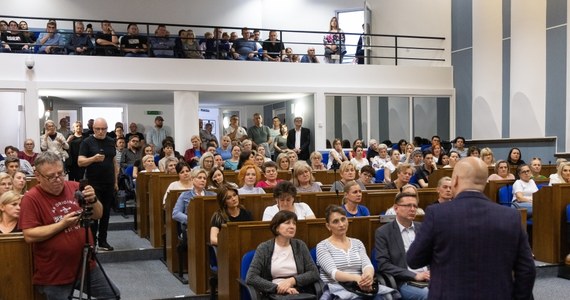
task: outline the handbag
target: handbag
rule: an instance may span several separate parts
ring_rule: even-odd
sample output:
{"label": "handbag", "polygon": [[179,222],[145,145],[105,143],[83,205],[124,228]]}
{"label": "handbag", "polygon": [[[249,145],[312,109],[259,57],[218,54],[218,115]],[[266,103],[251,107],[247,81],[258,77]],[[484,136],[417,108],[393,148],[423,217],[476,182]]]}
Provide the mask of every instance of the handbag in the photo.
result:
{"label": "handbag", "polygon": [[358,285],[356,281],[344,282],[339,282],[340,285],[348,291],[357,295],[363,298],[364,299],[372,299],[375,297],[379,290],[379,284],[376,278],[375,278],[373,283],[372,286],[372,290],[370,291],[363,291]]}
{"label": "handbag", "polygon": [[317,299],[316,295],[311,294],[307,293],[301,293],[297,294],[291,294],[285,295],[275,294],[271,294],[267,297],[272,300],[312,300]]}

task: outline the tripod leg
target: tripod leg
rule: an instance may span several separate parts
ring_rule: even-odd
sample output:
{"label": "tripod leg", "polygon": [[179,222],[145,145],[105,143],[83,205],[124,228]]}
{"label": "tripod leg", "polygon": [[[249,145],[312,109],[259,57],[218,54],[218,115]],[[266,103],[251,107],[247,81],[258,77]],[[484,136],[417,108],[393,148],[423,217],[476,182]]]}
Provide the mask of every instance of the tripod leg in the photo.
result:
{"label": "tripod leg", "polygon": [[[102,264],[100,262],[95,254],[93,254],[93,257],[96,262],[99,271],[100,271],[105,282],[105,286],[109,288],[109,290],[103,290],[98,284],[97,289],[93,291],[97,299],[120,299],[120,292],[110,279],[103,268]],[[101,282],[101,278],[91,278],[95,280],[98,279],[97,284],[100,280]],[[99,292],[103,291],[107,294],[100,295]],[[110,289],[111,293],[108,292]]]}

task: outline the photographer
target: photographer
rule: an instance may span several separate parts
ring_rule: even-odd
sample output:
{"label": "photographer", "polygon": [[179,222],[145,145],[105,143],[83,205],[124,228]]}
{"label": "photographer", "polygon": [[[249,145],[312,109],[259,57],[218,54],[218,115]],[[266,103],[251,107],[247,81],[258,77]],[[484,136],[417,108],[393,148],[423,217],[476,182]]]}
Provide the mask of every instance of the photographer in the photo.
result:
{"label": "photographer", "polygon": [[[87,185],[83,191],[78,193],[79,183],[65,180],[65,174],[63,164],[60,157],[51,151],[47,151],[38,155],[35,161],[35,175],[38,181],[37,185],[25,194],[22,200],[19,225],[23,232],[26,241],[32,243],[34,263],[33,283],[41,294],[45,294],[47,300],[58,299],[67,299],[72,287],[77,288],[79,284],[77,276],[81,264],[82,250],[85,243],[85,233],[89,238],[89,244],[93,246],[93,238],[90,230],[81,229],[80,219],[85,218],[100,219],[103,212],[102,204],[97,199],[93,188]],[[92,257],[89,257],[89,273],[91,284],[91,295],[98,298],[115,298],[110,284],[118,295],[118,289],[112,284],[107,283],[100,268],[96,264]]]}

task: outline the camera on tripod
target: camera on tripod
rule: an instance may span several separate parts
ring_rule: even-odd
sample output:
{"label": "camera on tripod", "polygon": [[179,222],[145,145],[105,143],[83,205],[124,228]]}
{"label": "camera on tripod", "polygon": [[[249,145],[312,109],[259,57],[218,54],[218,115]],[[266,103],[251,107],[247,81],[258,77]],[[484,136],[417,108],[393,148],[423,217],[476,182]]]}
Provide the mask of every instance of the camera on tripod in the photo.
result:
{"label": "camera on tripod", "polygon": [[87,187],[87,180],[81,180],[80,183],[79,189],[75,192],[74,197],[77,202],[82,209],[82,211],[80,214],[80,223],[82,227],[89,227],[91,222],[91,217],[93,213],[93,209],[86,200],[82,192],[85,188],[86,185]]}

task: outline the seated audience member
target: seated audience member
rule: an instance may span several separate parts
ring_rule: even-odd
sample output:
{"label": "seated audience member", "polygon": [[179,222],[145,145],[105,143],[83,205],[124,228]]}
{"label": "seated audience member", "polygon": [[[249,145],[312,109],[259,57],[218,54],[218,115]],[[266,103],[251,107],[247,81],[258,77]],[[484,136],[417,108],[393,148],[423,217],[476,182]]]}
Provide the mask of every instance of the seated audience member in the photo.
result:
{"label": "seated audience member", "polygon": [[356,181],[358,183],[366,185],[367,184],[374,184],[375,170],[371,166],[367,165],[361,168],[359,172],[359,177]]}
{"label": "seated audience member", "polygon": [[257,182],[261,179],[261,174],[258,168],[251,162],[246,162],[240,170],[237,176],[238,182],[241,187],[238,190],[240,195],[251,194],[265,194],[263,188],[255,186]]}
{"label": "seated audience member", "polygon": [[162,151],[163,151],[164,156],[160,159],[158,163],[158,167],[161,172],[165,172],[166,168],[166,161],[168,157],[176,158],[174,144],[169,141],[165,142],[167,143],[163,143]]}
{"label": "seated audience member", "polygon": [[4,193],[13,189],[13,178],[8,173],[4,172],[0,172],[0,195],[2,195]]}
{"label": "seated audience member", "polygon": [[205,170],[209,173],[210,172],[214,169],[214,155],[210,152],[205,152],[200,158],[199,162],[197,167],[201,168]]}
{"label": "seated audience member", "polygon": [[189,166],[186,162],[178,162],[176,165],[176,172],[178,175],[179,180],[173,182],[169,184],[164,195],[163,200],[163,205],[164,205],[169,194],[171,190],[185,190],[190,189],[193,187],[191,175],[190,176],[191,170]]}
{"label": "seated audience member", "polygon": [[346,211],[347,217],[351,217],[368,216],[370,215],[368,208],[363,205],[359,205],[362,200],[362,191],[359,185],[356,181],[350,181],[344,186],[343,209]]}
{"label": "seated audience member", "polygon": [[251,150],[247,150],[244,148],[240,154],[237,169],[236,171],[241,169],[246,163],[250,163],[254,164],[254,154]]}
{"label": "seated audience member", "polygon": [[357,171],[358,171],[364,166],[365,166],[369,165],[369,161],[364,157],[363,156],[363,148],[360,144],[360,146],[355,146],[353,149],[355,155],[350,161],[354,166]]}
{"label": "seated audience member", "polygon": [[312,173],[312,170],[310,166],[303,162],[299,162],[301,163],[297,163],[293,169],[292,176],[293,174],[292,180],[291,178],[293,184],[299,193],[316,192],[321,192],[321,184],[315,181],[315,179]]}
{"label": "seated audience member", "polygon": [[326,286],[321,299],[359,299],[358,295],[345,288],[342,283],[356,283],[356,286],[350,285],[364,293],[371,292],[376,289],[379,295],[371,295],[370,299],[384,299],[382,295],[394,292],[397,294],[394,290],[384,286],[373,287],[375,270],[367,254],[366,248],[360,240],[348,237],[347,233],[349,225],[345,210],[341,207],[337,205],[329,205],[325,210],[326,227],[331,232],[331,236],[318,243],[316,248],[317,256],[317,265],[320,271],[320,278]]}
{"label": "seated audience member", "polygon": [[139,136],[133,134],[128,137],[128,144],[122,156],[120,164],[121,168],[125,168],[129,166],[133,166],[138,158],[140,158],[142,151],[141,145],[140,141],[141,141]]}
{"label": "seated audience member", "polygon": [[445,154],[445,150],[442,148],[441,144],[437,143],[435,144],[433,144],[431,148],[430,146],[433,155],[434,161],[438,165],[440,166],[443,165],[442,158],[443,154]]}
{"label": "seated audience member", "polygon": [[262,169],[265,161],[265,157],[262,155],[256,152],[256,154],[254,156],[254,162],[257,168]]}
{"label": "seated audience member", "polygon": [[238,60],[242,60],[261,61],[257,55],[258,53],[258,49],[255,41],[250,40],[250,31],[246,28],[242,28],[242,38],[237,39],[234,41],[230,50],[233,59]]}
{"label": "seated audience member", "polygon": [[219,146],[215,151],[221,155],[223,160],[229,159],[232,155],[232,148],[233,148],[230,137],[226,135],[222,137],[221,142]]}
{"label": "seated audience member", "polygon": [[[430,271],[426,266],[419,269],[410,269],[407,264],[406,259],[406,254],[416,235],[421,230],[421,223],[414,221],[416,216],[419,202],[415,194],[407,193],[400,193],[396,196],[393,208],[396,214],[396,219],[390,223],[376,229],[375,238],[375,247],[376,259],[378,263],[378,272],[393,276],[397,283],[398,289],[402,295],[402,299],[427,299],[429,291],[427,285],[430,279]],[[426,287],[419,287],[409,282],[424,282]]]}
{"label": "seated audience member", "polygon": [[164,169],[165,174],[177,174],[176,170],[176,166],[179,162],[179,160],[175,157],[167,157],[165,163],[165,171]]}
{"label": "seated audience member", "polygon": [[[354,149],[354,148],[359,147],[360,147],[363,149],[364,149],[363,142],[361,139],[355,139],[352,144],[351,150],[349,151],[348,156],[349,160],[356,157],[358,158]],[[365,151],[362,151],[359,156],[365,158],[367,154],[366,153]]]}
{"label": "seated audience member", "polygon": [[400,164],[401,158],[400,152],[396,149],[392,149],[390,153],[390,161],[384,165],[384,181],[385,183],[389,183],[393,180],[391,180],[391,175],[396,169]]}
{"label": "seated audience member", "polygon": [[237,189],[238,187],[236,183],[226,181],[224,175],[223,171],[219,169],[214,169],[213,171],[208,174],[207,183],[208,189],[219,189],[225,186],[228,186],[232,188]]}
{"label": "seated audience member", "polygon": [[144,170],[144,164],[143,160],[144,156],[149,155],[154,157],[154,146],[152,145],[146,145],[142,150],[140,158],[135,161],[133,165],[133,172],[132,174],[133,178],[136,178],[136,174],[138,174],[140,170]]}
{"label": "seated audience member", "polygon": [[379,147],[378,141],[374,139],[370,139],[369,142],[369,146],[366,151],[366,158],[371,162],[374,157],[379,155],[378,150],[378,145]]}
{"label": "seated audience member", "polygon": [[410,143],[405,145],[405,151],[402,156],[401,154],[400,161],[401,162],[410,163],[413,161],[413,157],[415,149],[414,145]]}
{"label": "seated audience member", "polygon": [[228,59],[228,55],[230,48],[229,39],[229,35],[223,32],[223,28],[215,27],[213,31],[213,39],[205,39],[205,55],[204,55],[206,59]]}
{"label": "seated audience member", "polygon": [[285,49],[283,44],[277,37],[277,31],[273,30],[269,32],[269,38],[263,42],[263,61],[280,61],[280,57],[284,50]]}
{"label": "seated audience member", "polygon": [[51,120],[47,120],[44,125],[45,132],[40,138],[40,149],[43,151],[51,151],[58,155],[64,162],[69,156],[66,150],[70,149],[65,137],[60,133],[56,131],[56,127],[55,123]]}
{"label": "seated audience member", "polygon": [[480,149],[478,147],[474,146],[470,146],[467,151],[467,156],[470,157],[475,157],[480,158]]}
{"label": "seated audience member", "polygon": [[9,31],[1,32],[1,41],[3,42],[3,46],[4,52],[11,52],[15,53],[26,52],[30,52],[32,49],[31,44],[34,42],[22,32],[19,30],[19,26],[17,22],[12,19],[9,23]]}
{"label": "seated audience member", "polygon": [[223,186],[217,192],[217,202],[220,208],[211,216],[210,235],[210,244],[214,246],[218,246],[218,233],[222,230],[222,225],[228,222],[253,221],[252,215],[240,202],[238,190],[229,186]]}
{"label": "seated audience member", "polygon": [[557,172],[554,173],[549,175],[549,181],[550,181],[549,185],[551,185],[554,183],[559,183],[559,177],[558,173],[559,169],[558,169],[562,163],[566,162],[568,161],[564,158],[558,158],[556,161],[556,168]]}
{"label": "seated audience member", "polygon": [[22,20],[21,20],[18,25],[19,30],[22,32],[24,36],[28,38],[32,43],[36,41],[36,37],[34,32],[30,31],[28,25],[26,21]]}
{"label": "seated audience member", "polygon": [[33,166],[38,153],[34,152],[35,143],[33,139],[27,138],[24,142],[24,150],[18,152],[18,158],[23,159],[27,161]]}
{"label": "seated audience member", "polygon": [[206,190],[207,174],[205,170],[201,169],[193,169],[191,172],[193,187],[189,190],[181,194],[178,199],[172,212],[172,218],[185,226],[187,223],[188,217],[186,213],[189,203],[194,197],[199,196],[213,196],[217,195],[213,192]]}
{"label": "seated audience member", "polygon": [[522,153],[519,148],[514,147],[510,149],[507,160],[510,166],[516,166],[524,164],[526,164],[524,160],[522,160]]}
{"label": "seated audience member", "polygon": [[494,167],[495,165],[495,160],[494,155],[492,151],[489,147],[486,147],[482,149],[481,148],[480,157],[487,165],[487,166]]}
{"label": "seated audience member", "polygon": [[[410,184],[406,184],[400,189],[399,193],[408,193],[416,195],[419,204],[420,201],[418,193],[418,188],[415,186]],[[386,210],[385,215],[396,215],[396,213],[394,209],[394,207],[391,207]],[[418,207],[416,211],[417,215],[425,215],[425,211],[422,208]]]}
{"label": "seated audience member", "polygon": [[315,48],[313,47],[309,47],[307,50],[307,54],[302,56],[300,63],[320,63],[318,58],[316,55]]}
{"label": "seated audience member", "polygon": [[[377,171],[384,168],[385,165],[391,160],[389,155],[388,154],[388,148],[386,144],[382,143],[377,145],[376,149],[378,154],[374,156],[369,159],[371,166]],[[369,149],[367,155],[370,155],[370,152],[374,149]]]}
{"label": "seated audience member", "polygon": [[224,169],[229,170],[234,170],[234,171],[238,170],[238,166],[240,159],[241,154],[241,150],[240,146],[236,145],[232,147],[232,151],[231,152],[232,156],[230,158],[226,159],[224,165]]}
{"label": "seated audience member", "polygon": [[269,240],[260,244],[257,248],[250,266],[247,273],[246,283],[254,287],[257,292],[262,294],[263,299],[282,299],[271,297],[280,295],[286,297],[287,295],[298,296],[305,294],[315,294],[313,284],[319,280],[318,272],[317,268],[312,259],[309,251],[306,245],[303,241],[295,239],[297,218],[297,214],[287,211],[280,211],[271,219],[270,228],[275,238]]}
{"label": "seated audience member", "polygon": [[278,155],[276,161],[278,167],[278,171],[289,171],[291,166],[290,163],[287,151]]}
{"label": "seated audience member", "polygon": [[168,36],[168,32],[165,24],[159,24],[155,32],[155,36],[150,38],[149,40],[151,51],[152,56],[157,57],[171,58],[175,57],[174,52],[175,43],[175,39]]}
{"label": "seated audience member", "polygon": [[[550,177],[549,185],[552,186],[552,184],[563,183],[570,183],[570,162],[564,161],[558,165],[556,174],[552,174]],[[552,176],[555,175],[557,176]]]}
{"label": "seated audience member", "polygon": [[450,149],[450,152],[453,151],[457,152],[459,156],[459,158],[462,158],[467,156],[467,149],[465,149],[465,139],[466,138],[459,136],[453,141],[454,145],[455,146]]}
{"label": "seated audience member", "polygon": [[276,201],[276,204],[272,206],[268,206],[264,211],[262,220],[267,221],[271,220],[278,212],[284,210],[294,212],[299,220],[310,219],[314,219],[316,218],[312,210],[306,203],[300,202],[299,203],[295,202],[295,198],[297,193],[295,186],[289,181],[282,181],[275,186],[273,190],[273,196]]}
{"label": "seated audience member", "polygon": [[298,157],[297,153],[292,150],[288,150],[287,153],[287,155],[289,159],[289,168],[292,169],[298,161]]}
{"label": "seated audience member", "polygon": [[503,160],[500,160],[496,163],[495,168],[495,173],[490,175],[488,178],[488,181],[495,180],[514,180],[515,176],[514,175],[510,173],[510,167],[507,161]]}
{"label": "seated audience member", "polygon": [[414,174],[415,170],[410,164],[406,163],[400,163],[396,169],[397,175],[397,179],[385,185],[385,189],[395,189],[400,190],[404,185],[408,184],[411,178]]}
{"label": "seated audience member", "polygon": [[272,161],[267,152],[266,148],[261,145],[258,145],[256,149],[257,150],[257,154],[259,154],[263,156],[263,160],[264,164],[266,162]]}
{"label": "seated audience member", "polygon": [[182,49],[185,58],[196,59],[202,59],[204,58],[198,42],[195,37],[193,30],[189,29],[190,30],[182,31],[181,37]]}
{"label": "seated audience member", "polygon": [[517,171],[519,179],[515,181],[512,187],[512,192],[513,196],[512,201],[513,206],[517,208],[527,208],[527,217],[532,219],[533,205],[533,194],[538,191],[538,187],[536,185],[534,181],[531,177],[532,176],[531,171],[529,166],[525,164],[517,166]]}
{"label": "seated audience member", "polygon": [[253,152],[253,144],[251,140],[246,138],[241,142],[242,152],[245,151]]}
{"label": "seated audience member", "polygon": [[539,157],[535,157],[531,159],[531,162],[529,166],[531,170],[532,174],[531,173],[531,178],[535,180],[545,180],[548,178],[547,177],[541,174],[542,164],[542,162],[540,158]]}
{"label": "seated audience member", "polygon": [[[13,146],[6,146],[5,151],[6,159],[0,162],[0,172],[8,172],[9,167],[12,169],[9,172],[12,175],[19,170],[23,171],[27,176],[34,176],[34,170],[31,164],[27,160],[18,158],[18,154],[20,153],[19,149]],[[12,166],[9,166],[8,165],[8,160],[12,158]]]}
{"label": "seated audience member", "polygon": [[460,154],[457,152],[453,150],[449,152],[449,162],[448,164],[443,166],[443,168],[454,168],[456,164],[461,158]]}
{"label": "seated audience member", "polygon": [[119,40],[117,35],[110,22],[106,20],[101,22],[101,27],[102,31],[97,33],[95,36],[95,40],[96,44],[95,46],[97,55],[110,56],[114,56],[119,55]]}
{"label": "seated audience member", "polygon": [[278,183],[284,180],[277,178],[278,173],[277,172],[277,165],[274,161],[270,161],[268,162],[263,163],[262,170],[264,174],[265,178],[265,180],[259,181],[256,185],[256,187],[265,188],[273,187]]}
{"label": "seated audience member", "polygon": [[325,166],[322,161],[323,159],[323,157],[321,153],[317,151],[315,151],[311,153],[310,158],[311,166],[312,170],[317,171],[325,171],[327,170]]}
{"label": "seated audience member", "polygon": [[[148,57],[148,42],[146,36],[140,35],[139,33],[138,24],[130,23],[127,28],[127,35],[123,36],[120,41],[120,47],[122,51],[126,57]],[[144,141],[144,136],[140,139]],[[136,134],[136,128],[135,131]]]}
{"label": "seated audience member", "polygon": [[13,176],[13,191],[23,195],[27,190],[26,179],[26,174],[20,171],[16,171],[16,172]]}
{"label": "seated audience member", "polygon": [[[344,186],[347,182],[352,181],[356,179],[356,170],[354,166],[351,162],[347,161],[344,161],[344,162],[340,164],[339,172],[340,178],[340,180],[335,181],[332,185],[330,189],[330,191],[334,191],[338,192],[344,190]],[[361,190],[366,190],[365,185],[361,183],[357,183],[361,186]]]}
{"label": "seated audience member", "polygon": [[135,173],[133,169],[133,178],[135,178],[136,179],[139,173],[152,172],[161,172],[159,168],[156,166],[154,156],[152,155],[145,155],[142,159],[142,163],[143,169],[136,173]]}
{"label": "seated audience member", "polygon": [[214,165],[213,169],[218,169],[223,171],[224,169],[224,161],[220,153],[215,152],[214,155]]}
{"label": "seated audience member", "polygon": [[421,150],[414,150],[411,155],[410,164],[415,168],[417,168],[423,165],[423,161],[422,160],[423,156]]}
{"label": "seated audience member", "polygon": [[14,191],[7,191],[0,196],[0,234],[5,234],[12,233],[21,232],[18,226],[18,222],[20,211],[20,203],[22,195]]}
{"label": "seated audience member", "polygon": [[121,162],[125,153],[126,153],[126,149],[125,147],[126,145],[124,137],[117,137],[119,138],[115,138],[115,146],[116,152],[115,159],[117,163],[117,165],[120,165]]}
{"label": "seated audience member", "polygon": [[417,168],[418,182],[421,188],[427,188],[428,186],[428,181],[429,177],[437,168],[436,164],[433,160],[433,154],[428,150],[427,150],[423,152],[423,164]]}
{"label": "seated audience member", "polygon": [[454,196],[453,194],[452,187],[451,178],[447,176],[443,176],[445,177],[440,178],[436,189],[438,194],[438,199],[436,200],[432,203],[430,204],[438,204],[450,201],[452,200]]}
{"label": "seated audience member", "polygon": [[443,167],[448,166],[449,164],[450,159],[449,154],[448,154],[444,152],[443,151],[438,160],[438,164],[442,166]]}
{"label": "seated audience member", "polygon": [[94,45],[93,45],[89,36],[84,33],[84,26],[83,22],[79,21],[74,21],[74,33],[69,40],[65,46],[69,55],[91,55],[94,49]]}
{"label": "seated audience member", "polygon": [[328,170],[329,169],[338,169],[342,162],[347,161],[349,160],[344,151],[342,147],[342,141],[337,138],[333,140],[333,148],[329,153],[329,157],[327,165]]}
{"label": "seated audience member", "polygon": [[281,59],[284,62],[296,62],[296,60],[294,58],[295,54],[293,54],[293,52],[292,48],[288,47],[287,47],[284,52]]}
{"label": "seated audience member", "polygon": [[57,23],[54,21],[49,21],[46,28],[46,32],[42,32],[36,41],[36,45],[39,45],[38,53],[43,54],[58,54],[62,53],[62,50],[64,45],[63,40],[61,36],[57,31]]}

